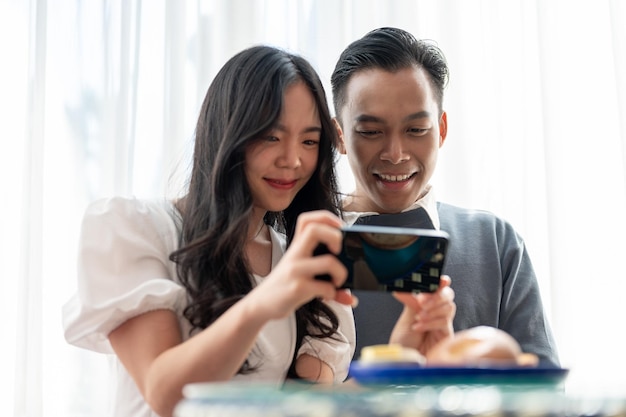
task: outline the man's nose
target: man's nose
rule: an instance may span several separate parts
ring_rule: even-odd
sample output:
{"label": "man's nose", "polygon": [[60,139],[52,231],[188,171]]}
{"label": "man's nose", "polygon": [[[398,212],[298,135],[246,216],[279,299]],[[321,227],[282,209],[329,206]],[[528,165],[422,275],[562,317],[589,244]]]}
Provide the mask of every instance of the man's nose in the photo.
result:
{"label": "man's nose", "polygon": [[405,146],[403,139],[398,135],[393,135],[386,139],[384,148],[380,155],[380,159],[387,161],[393,164],[398,164],[407,161],[409,158],[408,154],[406,153]]}

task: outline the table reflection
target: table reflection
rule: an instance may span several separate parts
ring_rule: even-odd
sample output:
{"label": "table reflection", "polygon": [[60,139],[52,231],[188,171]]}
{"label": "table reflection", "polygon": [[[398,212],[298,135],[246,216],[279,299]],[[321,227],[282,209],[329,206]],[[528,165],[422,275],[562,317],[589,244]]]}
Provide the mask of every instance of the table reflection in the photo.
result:
{"label": "table reflection", "polygon": [[568,395],[561,385],[526,385],[522,384],[500,385],[435,385],[361,386],[351,381],[340,386],[326,387],[293,383],[287,384],[281,388],[270,387],[259,384],[226,383],[222,384],[193,384],[185,388],[186,399],[180,403],[176,410],[176,417],[261,417],[387,417],[438,416],[567,416],[626,416],[626,397],[578,396]]}

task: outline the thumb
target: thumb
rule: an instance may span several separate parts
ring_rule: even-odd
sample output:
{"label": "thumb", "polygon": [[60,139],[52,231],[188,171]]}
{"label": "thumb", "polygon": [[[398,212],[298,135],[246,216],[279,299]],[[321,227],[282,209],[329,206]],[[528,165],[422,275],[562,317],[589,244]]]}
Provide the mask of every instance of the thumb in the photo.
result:
{"label": "thumb", "polygon": [[414,294],[409,292],[399,292],[397,291],[392,293],[393,297],[403,304],[407,307],[417,312],[421,309],[420,303]]}

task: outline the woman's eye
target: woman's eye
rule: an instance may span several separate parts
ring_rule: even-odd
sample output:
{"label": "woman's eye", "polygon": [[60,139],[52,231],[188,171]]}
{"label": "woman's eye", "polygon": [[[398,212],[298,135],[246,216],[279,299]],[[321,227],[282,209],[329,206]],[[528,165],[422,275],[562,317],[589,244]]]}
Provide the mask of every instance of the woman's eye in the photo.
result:
{"label": "woman's eye", "polygon": [[272,136],[270,135],[265,138],[266,141],[270,142],[274,142],[279,141],[278,137],[274,136]]}
{"label": "woman's eye", "polygon": [[320,142],[319,140],[309,139],[308,140],[304,140],[303,143],[308,146],[315,146],[319,144]]}

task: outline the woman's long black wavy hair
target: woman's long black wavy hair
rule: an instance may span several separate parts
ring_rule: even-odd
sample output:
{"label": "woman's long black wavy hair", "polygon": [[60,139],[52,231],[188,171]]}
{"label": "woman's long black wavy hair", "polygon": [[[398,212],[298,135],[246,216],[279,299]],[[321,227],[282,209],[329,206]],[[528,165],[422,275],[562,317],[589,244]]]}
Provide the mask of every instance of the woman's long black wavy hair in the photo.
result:
{"label": "woman's long black wavy hair", "polygon": [[[180,249],[171,254],[171,259],[176,262],[178,275],[188,294],[189,302],[184,314],[195,330],[206,328],[230,307],[252,290],[251,272],[245,254],[246,239],[253,203],[245,172],[245,150],[252,143],[262,137],[279,121],[286,89],[297,82],[303,82],[310,90],[316,103],[321,125],[321,134],[317,166],[313,176],[283,212],[267,212],[264,222],[286,234],[288,246],[293,239],[297,216],[303,212],[323,208],[339,215],[340,207],[337,179],[334,166],[336,134],[328,108],[324,88],[315,70],[304,58],[273,47],[255,46],[240,52],[229,60],[218,73],[209,88],[201,109],[195,132],[195,146],[192,169],[188,192],[178,205],[182,218],[182,240]],[[296,351],[305,335],[316,337],[333,337],[338,327],[338,318],[321,300],[314,299],[296,311],[298,333]],[[239,372],[250,372],[255,366],[247,361]],[[292,364],[290,376],[295,377]]]}

